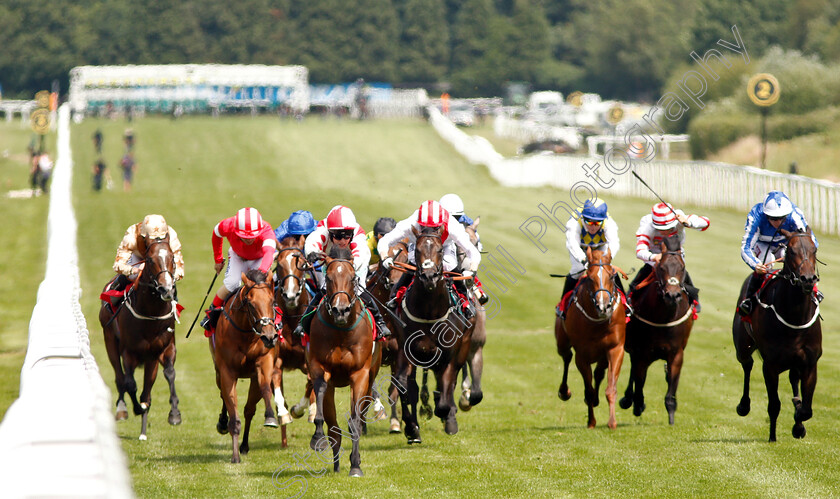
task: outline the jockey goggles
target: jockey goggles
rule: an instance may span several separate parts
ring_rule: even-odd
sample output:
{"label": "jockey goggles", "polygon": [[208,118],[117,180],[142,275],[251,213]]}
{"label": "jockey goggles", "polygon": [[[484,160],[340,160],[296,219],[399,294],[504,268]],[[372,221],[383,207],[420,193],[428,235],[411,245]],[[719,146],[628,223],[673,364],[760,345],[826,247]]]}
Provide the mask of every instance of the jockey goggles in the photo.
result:
{"label": "jockey goggles", "polygon": [[598,226],[599,226],[604,222],[601,220],[593,220],[585,218],[584,217],[583,221],[585,224],[593,227]]}
{"label": "jockey goggles", "polygon": [[338,240],[347,239],[352,239],[354,230],[350,229],[344,229],[340,230],[336,230],[330,231],[330,235],[332,239]]}
{"label": "jockey goggles", "polygon": [[787,217],[788,216],[783,216],[775,217],[769,216],[767,217],[769,221],[781,221],[786,219]]}

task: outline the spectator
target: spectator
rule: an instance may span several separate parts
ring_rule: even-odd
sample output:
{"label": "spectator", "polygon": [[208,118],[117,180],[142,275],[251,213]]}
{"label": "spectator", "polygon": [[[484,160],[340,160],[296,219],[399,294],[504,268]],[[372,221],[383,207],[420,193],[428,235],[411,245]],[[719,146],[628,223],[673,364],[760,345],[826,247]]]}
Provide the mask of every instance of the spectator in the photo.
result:
{"label": "spectator", "polygon": [[101,129],[97,129],[92,137],[95,149],[97,154],[101,155],[102,151],[102,147],[103,137]]}
{"label": "spectator", "polygon": [[39,156],[38,165],[41,191],[46,194],[49,192],[48,183],[53,165],[52,161],[49,157],[48,153],[44,152]]}
{"label": "spectator", "polygon": [[126,147],[126,153],[130,155],[133,151],[133,148],[135,144],[135,140],[134,133],[132,128],[127,128],[124,133],[124,140]]}
{"label": "spectator", "polygon": [[125,193],[130,191],[133,178],[134,171],[136,168],[136,164],[131,153],[127,153],[121,158],[120,165],[123,170],[124,189]]}
{"label": "spectator", "polygon": [[96,191],[100,191],[102,188],[102,182],[104,176],[110,185],[110,175],[108,175],[106,171],[107,167],[103,160],[100,157],[93,165],[93,175],[92,179],[93,185],[93,189]]}

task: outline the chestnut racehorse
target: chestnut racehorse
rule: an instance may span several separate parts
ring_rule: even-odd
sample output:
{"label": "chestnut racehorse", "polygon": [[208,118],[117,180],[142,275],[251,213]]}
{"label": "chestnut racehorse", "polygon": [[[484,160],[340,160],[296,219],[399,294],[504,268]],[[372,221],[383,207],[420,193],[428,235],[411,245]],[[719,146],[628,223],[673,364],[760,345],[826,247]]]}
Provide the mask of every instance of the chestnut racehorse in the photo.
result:
{"label": "chestnut racehorse", "polygon": [[[769,442],[776,441],[776,424],[781,405],[778,393],[778,375],[788,369],[793,395],[794,415],[795,423],[791,431],[795,438],[803,438],[806,433],[803,423],[812,417],[812,403],[817,377],[817,362],[822,353],[819,301],[814,290],[819,279],[816,268],[816,247],[812,239],[811,229],[795,232],[779,231],[788,239],[783,268],[759,291],[756,305],[746,321],[736,312],[733,322],[733,337],[738,361],[742,364],[744,375],[743,394],[736,412],[741,416],[746,416],[750,410],[749,383],[753,363],[752,354],[757,349],[763,360],[763,372],[768,398],[768,412],[770,420]],[[745,297],[747,284],[746,280],[739,296],[739,302]]]}
{"label": "chestnut racehorse", "polygon": [[[170,412],[167,420],[173,425],[180,424],[181,419],[175,387],[175,367],[176,351],[174,333],[176,314],[174,265],[174,254],[169,245],[169,235],[150,243],[146,248],[144,266],[134,285],[126,292],[123,304],[116,310],[116,318],[109,302],[103,302],[99,315],[109,359],[115,372],[115,380],[118,393],[116,420],[126,419],[128,415],[123,396],[128,393],[132,401],[134,415],[142,415],[140,440],[146,440],[148,413],[151,403],[151,391],[157,375],[158,363],[162,364],[170,390]],[[141,363],[144,367],[144,385],[139,401],[136,396],[137,386],[134,377],[134,369]]]}
{"label": "chestnut racehorse", "polygon": [[[373,319],[357,295],[357,279],[350,249],[333,247],[329,256],[324,257],[326,295],[318,306],[310,327],[307,361],[313,383],[317,407],[314,432],[309,445],[315,451],[325,451],[328,443],[332,447],[334,471],[338,472],[342,432],[338,425],[335,404],[335,388],[349,385],[351,389],[350,417],[348,423],[352,447],[350,458],[350,476],[362,476],[359,442],[363,419],[371,402],[372,386],[378,372],[381,360],[381,347],[373,341]],[[323,428],[325,420],[328,426],[326,437]]]}
{"label": "chestnut racehorse", "polygon": [[661,259],[654,268],[649,284],[639,285],[633,295],[634,313],[627,325],[625,348],[631,359],[631,373],[627,388],[618,405],[625,409],[633,406],[634,415],[640,416],[645,409],[644,395],[643,391],[648,367],[656,360],[665,360],[665,374],[667,385],[665,404],[669,417],[669,424],[673,425],[677,405],[676,394],[685,350],[694,321],[694,309],[685,287],[686,270],[678,235],[674,235],[665,239],[662,243]]}
{"label": "chestnut racehorse", "polygon": [[[486,312],[483,306],[476,306],[475,328],[472,333],[467,361],[462,371],[462,392],[458,402],[459,408],[463,411],[468,411],[483,399],[483,393],[481,387],[481,378],[483,370],[483,348],[486,342]],[[479,242],[477,231],[481,217],[477,217],[471,225],[464,227],[472,243],[478,248]],[[461,261],[463,252],[459,247],[458,252],[459,263]]]}
{"label": "chestnut racehorse", "polygon": [[[271,275],[253,268],[242,274],[241,278],[243,285],[225,303],[215,331],[209,344],[216,371],[216,381],[223,403],[216,429],[222,434],[230,432],[232,440],[232,463],[240,463],[240,452],[247,455],[250,425],[261,397],[265,403],[265,426],[277,427],[278,423],[271,402],[271,386],[278,336],[273,296],[273,283]],[[237,413],[236,383],[239,378],[250,378],[250,388],[244,411],[245,425],[241,446],[239,440],[241,423]]]}
{"label": "chestnut racehorse", "polygon": [[[617,381],[624,355],[625,331],[625,308],[620,298],[614,282],[615,269],[611,265],[611,252],[589,247],[586,252],[588,262],[585,276],[579,282],[567,310],[565,320],[558,316],[555,321],[555,334],[558,352],[564,362],[563,376],[558,395],[564,401],[572,397],[567,382],[569,365],[574,351],[575,363],[583,378],[585,393],[584,398],[588,408],[588,428],[595,428],[594,408],[599,404],[598,389],[607,371],[607,385],[605,393],[609,406],[608,428],[616,429],[615,406]],[[593,388],[593,374],[591,366],[596,363]]]}

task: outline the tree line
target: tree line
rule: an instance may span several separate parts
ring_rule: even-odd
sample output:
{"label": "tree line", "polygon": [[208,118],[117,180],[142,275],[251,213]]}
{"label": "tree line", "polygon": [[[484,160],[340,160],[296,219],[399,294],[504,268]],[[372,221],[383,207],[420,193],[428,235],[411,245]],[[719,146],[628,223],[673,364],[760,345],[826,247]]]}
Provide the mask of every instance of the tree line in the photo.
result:
{"label": "tree line", "polygon": [[65,92],[68,87],[68,70],[78,65],[217,63],[234,64],[306,65],[313,83],[339,83],[361,78],[404,86],[422,86],[435,91],[446,90],[457,97],[502,95],[508,82],[526,82],[534,89],[599,92],[606,97],[655,101],[680,66],[686,63],[692,50],[702,53],[720,39],[731,40],[731,25],[737,25],[751,56],[759,57],[774,44],[828,61],[840,61],[840,4],[834,0],[290,0],[190,0],[179,2],[160,0],[8,0],[0,4],[0,82],[5,97],[28,98],[57,79]]}

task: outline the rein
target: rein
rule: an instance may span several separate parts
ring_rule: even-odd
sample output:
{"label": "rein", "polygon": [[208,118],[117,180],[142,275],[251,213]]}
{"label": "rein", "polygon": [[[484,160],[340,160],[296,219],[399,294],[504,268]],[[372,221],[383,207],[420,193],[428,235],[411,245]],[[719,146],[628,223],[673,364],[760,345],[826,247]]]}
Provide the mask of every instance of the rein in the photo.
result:
{"label": "rein", "polygon": [[646,324],[655,327],[660,327],[664,328],[668,327],[672,327],[686,322],[692,313],[692,308],[690,305],[685,315],[678,319],[674,321],[667,323],[662,324],[660,323],[655,323],[647,320],[638,315],[638,313],[634,313],[633,317]]}
{"label": "rein", "polygon": [[[237,330],[244,333],[252,332],[260,336],[260,331],[253,325],[257,324],[261,327],[276,323],[276,310],[275,313],[275,317],[262,317],[257,320],[252,319],[250,323],[251,327],[250,331],[242,328],[238,326],[228,311],[228,307],[223,307],[222,312],[230,324]],[[242,306],[236,309],[239,310],[243,310],[248,301],[242,298],[242,294],[246,292],[246,288],[243,287],[233,300],[239,300]],[[254,289],[261,285],[267,285],[267,283],[260,283],[251,287],[250,289]],[[232,300],[230,308],[233,308],[233,302]],[[272,311],[274,311],[274,307],[272,306]]]}

